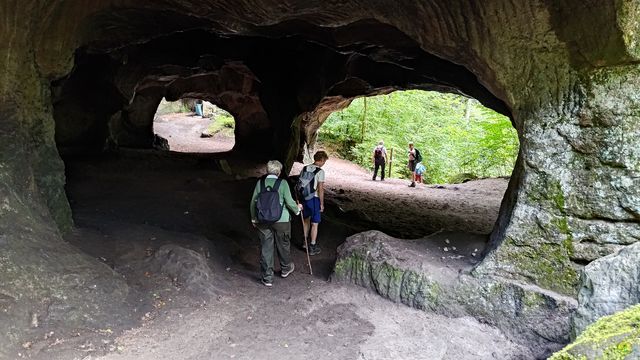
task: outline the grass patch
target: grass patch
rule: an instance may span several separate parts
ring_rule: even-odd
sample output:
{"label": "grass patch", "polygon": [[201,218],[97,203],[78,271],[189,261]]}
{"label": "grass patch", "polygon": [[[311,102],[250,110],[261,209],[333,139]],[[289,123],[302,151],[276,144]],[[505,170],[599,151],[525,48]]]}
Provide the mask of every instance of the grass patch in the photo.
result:
{"label": "grass patch", "polygon": [[229,114],[222,114],[215,116],[206,131],[208,134],[213,135],[218,133],[222,133],[226,135],[233,135],[233,131],[235,128],[235,121],[233,117]]}

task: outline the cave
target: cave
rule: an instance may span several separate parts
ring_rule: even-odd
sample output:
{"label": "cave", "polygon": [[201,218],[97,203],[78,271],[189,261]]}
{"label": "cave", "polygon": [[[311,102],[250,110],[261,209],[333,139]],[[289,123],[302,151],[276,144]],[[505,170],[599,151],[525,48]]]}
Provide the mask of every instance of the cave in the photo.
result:
{"label": "cave", "polygon": [[[303,0],[280,2],[168,1],[151,4],[106,0],[89,3],[56,2],[45,5],[30,1],[5,1],[0,8],[6,19],[2,28],[0,120],[0,274],[0,355],[10,357],[34,348],[27,336],[49,339],[44,335],[61,327],[106,329],[130,325],[134,316],[113,317],[134,299],[135,287],[130,287],[110,261],[94,257],[90,248],[82,248],[82,230],[73,221],[92,211],[74,200],[73,188],[87,196],[117,196],[117,188],[81,188],[108,172],[120,187],[129,184],[132,169],[151,174],[158,170],[185,175],[194,193],[182,194],[179,185],[148,178],[147,186],[171,196],[198,197],[198,188],[216,200],[207,179],[190,171],[198,170],[235,177],[229,191],[240,192],[268,159],[280,159],[286,171],[315,150],[318,130],[329,113],[345,107],[355,98],[412,89],[431,90],[465,95],[510,118],[521,142],[519,154],[486,249],[476,264],[459,275],[451,288],[432,283],[384,258],[403,246],[379,231],[351,235],[338,250],[336,263],[327,260],[321,275],[372,289],[385,297],[419,309],[456,317],[469,315],[509,333],[536,357],[545,357],[559,349],[599,317],[620,311],[640,301],[639,285],[632,276],[606,278],[597,265],[609,261],[626,274],[633,273],[633,256],[640,233],[638,90],[640,86],[638,32],[640,8],[634,1],[559,1],[529,0],[519,4],[501,1],[471,2],[430,0],[425,2],[315,2]],[[174,101],[185,98],[205,99],[228,111],[235,119],[233,151],[223,156],[159,154],[164,141],[153,133],[153,118],[161,100]],[[162,225],[168,231],[184,231],[204,223],[206,218],[175,219],[208,211],[187,209],[164,219],[145,199],[135,197],[119,203],[142,226]],[[245,251],[233,248],[201,250],[209,257],[228,251],[236,264],[247,261]],[[239,237],[237,230],[222,224],[215,231],[227,238]],[[347,352],[324,355],[346,358],[358,355]],[[245,217],[235,210],[218,216]],[[544,316],[546,321],[536,328],[536,316]],[[99,229],[92,237],[110,237]],[[609,286],[625,291],[601,291]],[[362,339],[372,332],[351,335]],[[494,319],[495,312],[510,320]]]}

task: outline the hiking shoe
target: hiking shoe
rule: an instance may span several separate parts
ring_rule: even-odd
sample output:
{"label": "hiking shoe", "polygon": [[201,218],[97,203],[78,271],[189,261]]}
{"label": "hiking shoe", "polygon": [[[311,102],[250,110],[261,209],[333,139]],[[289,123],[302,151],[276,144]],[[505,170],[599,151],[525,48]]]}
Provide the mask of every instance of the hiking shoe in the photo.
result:
{"label": "hiking shoe", "polygon": [[416,186],[415,182],[413,182],[407,187],[416,187]]}
{"label": "hiking shoe", "polygon": [[321,251],[320,247],[316,244],[310,244],[309,249],[309,255],[311,256],[316,255],[321,253]]}
{"label": "hiking shoe", "polygon": [[272,282],[270,281],[264,280],[266,279],[261,279],[262,284],[269,288],[273,286]]}
{"label": "hiking shoe", "polygon": [[290,264],[290,269],[287,271],[282,271],[281,273],[281,277],[284,278],[288,277],[294,270],[295,268],[294,262]]}

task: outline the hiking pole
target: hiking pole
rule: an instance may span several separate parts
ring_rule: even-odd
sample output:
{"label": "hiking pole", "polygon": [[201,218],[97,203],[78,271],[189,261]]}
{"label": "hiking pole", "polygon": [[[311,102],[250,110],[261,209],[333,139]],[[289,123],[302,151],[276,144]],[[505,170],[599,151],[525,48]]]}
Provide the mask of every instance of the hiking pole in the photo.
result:
{"label": "hiking pole", "polygon": [[390,179],[391,175],[393,159],[393,148],[391,148],[390,156],[389,161],[389,165],[388,176]]}
{"label": "hiking pole", "polygon": [[[308,265],[309,267],[310,275],[313,275],[309,252],[309,246],[308,241],[307,232],[304,220],[303,212],[304,211],[300,210],[300,216],[302,223],[304,239],[304,242]],[[294,191],[295,198],[297,204],[300,204],[297,191],[295,189]]]}
{"label": "hiking pole", "polygon": [[308,264],[310,272],[310,275],[313,275],[309,252],[309,246],[308,241],[307,232],[302,211],[300,211],[300,218],[301,218],[304,235],[304,239],[306,254]]}

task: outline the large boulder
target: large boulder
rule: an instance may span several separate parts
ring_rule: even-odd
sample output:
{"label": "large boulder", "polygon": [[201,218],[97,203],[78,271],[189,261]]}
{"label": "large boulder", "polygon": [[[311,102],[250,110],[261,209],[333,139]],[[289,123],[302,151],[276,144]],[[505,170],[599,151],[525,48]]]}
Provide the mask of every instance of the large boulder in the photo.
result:
{"label": "large boulder", "polygon": [[531,348],[538,357],[546,356],[559,349],[570,340],[570,315],[576,308],[576,300],[534,286],[496,277],[476,277],[460,272],[450,264],[456,257],[445,257],[445,261],[441,261],[440,257],[424,253],[431,240],[404,240],[393,238],[377,231],[369,231],[351,236],[338,249],[338,256],[332,278],[337,281],[351,283],[368,288],[393,301],[420,309],[454,317],[469,316],[499,328],[510,338]]}
{"label": "large boulder", "polygon": [[591,324],[603,316],[614,314],[640,302],[640,243],[635,243],[624,248],[617,253],[601,258],[591,263],[584,268],[581,278],[581,285],[578,296],[579,306],[573,320],[574,335],[579,335]]}

